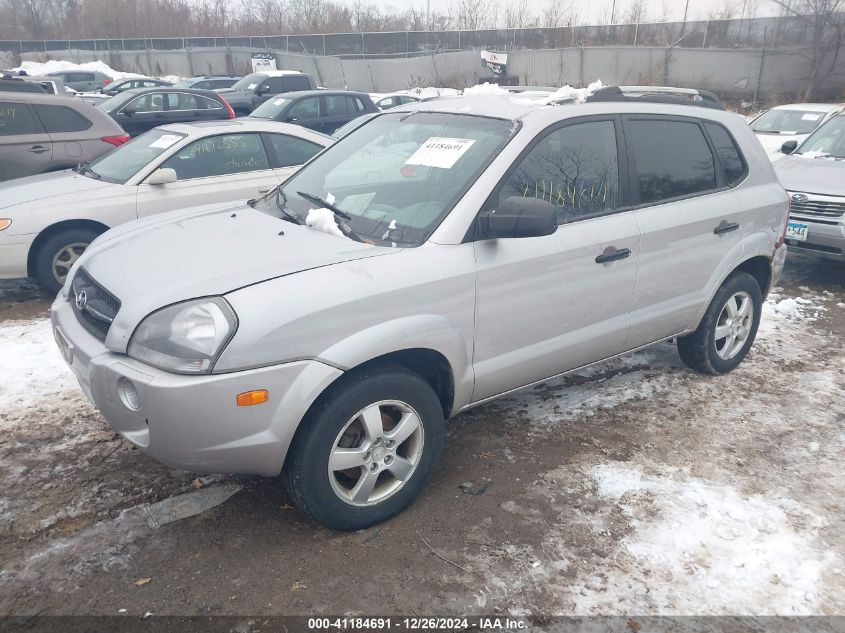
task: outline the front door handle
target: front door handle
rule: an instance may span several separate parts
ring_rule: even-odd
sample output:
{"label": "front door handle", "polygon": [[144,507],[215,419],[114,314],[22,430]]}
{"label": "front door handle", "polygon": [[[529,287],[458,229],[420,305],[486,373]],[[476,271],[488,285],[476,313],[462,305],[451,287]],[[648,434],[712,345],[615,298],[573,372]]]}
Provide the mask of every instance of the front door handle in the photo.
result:
{"label": "front door handle", "polygon": [[608,246],[603,252],[603,253],[595,258],[595,262],[601,264],[607,263],[627,258],[631,255],[631,250],[627,248],[618,249],[614,246]]}
{"label": "front door handle", "polygon": [[726,220],[722,220],[717,227],[713,231],[714,234],[719,235],[737,230],[739,228],[739,224],[735,222],[727,222]]}
{"label": "front door handle", "polygon": [[49,148],[46,147],[41,145],[35,145],[30,148],[29,149],[28,151],[32,153],[39,154],[49,151]]}

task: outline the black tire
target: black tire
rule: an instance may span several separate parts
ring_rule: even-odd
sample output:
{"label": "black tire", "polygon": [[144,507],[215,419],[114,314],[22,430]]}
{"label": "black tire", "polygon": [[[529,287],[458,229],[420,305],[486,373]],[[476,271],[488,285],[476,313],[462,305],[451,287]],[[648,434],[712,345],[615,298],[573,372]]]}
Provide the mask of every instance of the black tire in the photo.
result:
{"label": "black tire", "polygon": [[[761,289],[756,279],[746,272],[738,271],[727,278],[715,295],[697,329],[692,333],[678,339],[677,346],[681,358],[687,366],[699,372],[711,374],[725,374],[736,368],[746,356],[754,341],[759,326],[763,301]],[[745,293],[753,303],[750,311],[754,321],[746,328],[747,336],[738,351],[729,358],[722,358],[717,351],[717,344],[726,345],[726,338],[716,339],[716,328],[720,325],[720,319],[729,299],[735,296],[739,293]]]}
{"label": "black tire", "polygon": [[74,244],[83,244],[87,247],[100,233],[94,230],[81,228],[63,231],[49,238],[39,247],[34,260],[34,272],[36,280],[46,290],[52,293],[57,293],[61,289],[62,283],[53,272],[53,258],[63,250]]}
{"label": "black tire", "polygon": [[[290,448],[283,471],[283,480],[291,499],[301,510],[329,528],[347,531],[362,529],[389,519],[403,510],[417,497],[429,479],[442,452],[445,422],[442,405],[430,385],[417,374],[397,365],[386,364],[360,369],[342,377],[311,409],[301,423]],[[329,460],[341,432],[356,424],[356,414],[373,405],[384,401],[399,401],[410,406],[421,420],[422,440],[415,436],[419,452],[416,467],[400,487],[382,500],[364,506],[342,499],[337,490],[349,470],[329,475]],[[389,485],[392,481],[390,472],[380,473],[378,481]],[[367,466],[351,468],[354,474],[363,478],[367,473]],[[412,440],[403,440],[394,451],[404,450]],[[362,437],[361,444],[353,443],[353,447],[361,447],[367,439]]]}

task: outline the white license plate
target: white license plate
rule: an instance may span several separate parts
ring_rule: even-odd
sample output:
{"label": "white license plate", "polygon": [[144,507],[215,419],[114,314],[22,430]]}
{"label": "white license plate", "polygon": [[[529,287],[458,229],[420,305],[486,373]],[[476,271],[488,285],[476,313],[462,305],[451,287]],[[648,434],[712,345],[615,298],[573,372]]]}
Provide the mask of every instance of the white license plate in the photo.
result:
{"label": "white license plate", "polygon": [[73,359],[73,353],[71,344],[69,342],[58,327],[54,327],[53,329],[56,342],[62,356],[68,365],[72,365]]}
{"label": "white license plate", "polygon": [[789,221],[787,225],[786,234],[786,239],[793,239],[799,241],[804,241],[807,239],[808,229],[808,225],[803,223]]}

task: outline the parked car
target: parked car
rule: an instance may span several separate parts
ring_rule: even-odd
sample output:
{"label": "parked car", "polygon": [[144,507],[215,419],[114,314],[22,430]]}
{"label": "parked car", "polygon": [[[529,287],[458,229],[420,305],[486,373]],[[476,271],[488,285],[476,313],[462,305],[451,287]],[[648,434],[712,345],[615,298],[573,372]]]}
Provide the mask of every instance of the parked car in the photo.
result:
{"label": "parked car", "polygon": [[171,82],[160,79],[147,77],[134,77],[121,80],[113,81],[98,91],[104,95],[113,96],[126,90],[141,88],[150,88],[172,86]]}
{"label": "parked car", "polygon": [[249,116],[253,118],[264,119],[293,123],[330,135],[341,126],[364,114],[379,112],[367,93],[344,91],[315,90],[312,91],[291,92],[267,101],[256,108]]}
{"label": "parked car", "polygon": [[99,90],[112,82],[112,79],[107,75],[98,71],[70,70],[46,73],[47,75],[60,78],[65,85],[78,92],[89,92]]}
{"label": "parked car", "polygon": [[135,136],[164,124],[207,121],[234,118],[234,112],[225,99],[213,91],[175,88],[171,87],[152,88],[127,90],[97,105],[123,127],[130,136]]}
{"label": "parked car", "polygon": [[778,106],[764,111],[751,120],[750,125],[773,162],[785,156],[781,151],[782,144],[789,141],[796,141],[796,145],[801,143],[805,139],[817,128],[828,119],[843,110],[843,104],[800,103]]}
{"label": "parked car", "polygon": [[361,115],[353,119],[336,130],[331,135],[334,139],[339,139],[347,135],[377,115],[378,111]]}
{"label": "parked car", "polygon": [[446,88],[436,88],[431,87],[427,88],[399,91],[394,93],[382,94],[370,94],[371,97],[376,106],[381,110],[385,110],[398,106],[417,102],[428,101],[441,98],[454,98],[460,94],[457,90]]}
{"label": "parked car", "polygon": [[227,88],[231,87],[243,77],[219,76],[214,76],[208,75],[189,78],[181,80],[175,83],[173,87],[184,88],[189,88],[209,90],[214,90]]}
{"label": "parked car", "polygon": [[845,113],[840,113],[830,119],[817,129],[795,150],[795,141],[784,143],[783,151],[787,156],[775,163],[775,170],[782,184],[787,190],[791,199],[790,219],[786,235],[790,248],[800,252],[814,254],[845,262]]}
{"label": "parked car", "polygon": [[141,135],[111,153],[74,170],[22,179],[0,186],[0,227],[7,227],[0,232],[0,278],[35,277],[45,289],[57,292],[73,263],[94,239],[109,228],[133,219],[176,209],[222,201],[243,201],[258,194],[261,189],[268,190],[333,141],[329,137],[292,125],[245,120],[166,125]]}
{"label": "parked car", "polygon": [[[129,139],[122,128],[106,114],[73,97],[21,92],[0,92],[0,181],[69,168],[83,161],[94,159],[120,145]],[[1,195],[0,206],[7,202]]]}
{"label": "parked car", "polygon": [[[783,266],[787,199],[760,144],[741,117],[713,108],[649,103],[648,97],[552,107],[524,106],[511,96],[486,96],[402,106],[380,114],[321,153],[274,191],[246,205],[217,204],[126,224],[102,236],[80,257],[51,309],[56,340],[85,392],[116,431],[153,458],[183,469],[275,475],[281,472],[292,501],[327,527],[360,529],[396,515],[418,495],[432,473],[444,443],[444,419],[504,394],[651,343],[676,338],[682,359],[695,370],[716,374],[730,372],[744,359],[756,335],[763,299]],[[357,169],[379,147],[393,150],[393,167],[362,180]]]}
{"label": "parked car", "polygon": [[249,114],[260,105],[275,95],[290,92],[317,89],[317,84],[312,75],[295,71],[282,70],[278,71],[265,71],[249,74],[233,84],[231,88],[221,89],[217,91],[227,99],[237,116],[244,116]]}
{"label": "parked car", "polygon": [[379,110],[386,110],[398,106],[421,101],[420,98],[403,93],[393,93],[395,94],[381,95],[377,98],[373,98],[374,103]]}
{"label": "parked car", "polygon": [[28,81],[22,78],[4,75],[0,77],[0,92],[20,92],[42,94],[47,94],[48,92],[40,83]]}

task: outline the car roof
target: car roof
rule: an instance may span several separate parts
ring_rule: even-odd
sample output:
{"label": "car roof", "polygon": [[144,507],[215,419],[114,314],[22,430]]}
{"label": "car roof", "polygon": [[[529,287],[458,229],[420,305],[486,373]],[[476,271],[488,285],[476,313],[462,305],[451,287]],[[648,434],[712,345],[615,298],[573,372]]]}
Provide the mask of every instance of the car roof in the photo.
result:
{"label": "car roof", "polygon": [[200,137],[218,133],[259,132],[276,132],[311,139],[325,139],[333,142],[333,137],[293,124],[283,123],[265,119],[256,119],[245,117],[236,119],[166,124],[158,127],[158,129],[194,137]]}
{"label": "car roof", "polygon": [[159,93],[173,93],[171,92],[181,93],[196,94],[201,96],[222,98],[217,93],[211,90],[188,88],[181,88],[170,85],[144,88],[137,88],[126,90],[120,93],[121,94],[141,95],[152,92]]}
{"label": "car roof", "polygon": [[4,91],[0,90],[0,97],[5,100],[8,99],[14,99],[31,103],[57,105],[64,105],[79,109],[90,108],[94,108],[94,105],[74,96],[55,95],[50,93],[22,92]]}
{"label": "car roof", "polygon": [[797,103],[793,104],[787,104],[773,107],[772,110],[797,110],[802,111],[825,112],[843,107],[843,104],[829,103]]}
{"label": "car roof", "polygon": [[305,74],[300,71],[290,70],[268,70],[264,71],[259,71],[249,74],[253,74],[264,75],[270,77],[274,77],[288,75],[298,75]]}
{"label": "car roof", "polygon": [[196,76],[184,78],[184,80],[200,81],[204,80],[215,79],[240,79],[243,77],[235,76],[209,75],[206,75],[204,76]]}
{"label": "car roof", "polygon": [[310,90],[283,92],[273,96],[276,98],[282,98],[291,99],[312,96],[322,96],[345,95],[371,98],[368,93],[364,92],[341,90],[335,90],[317,89],[315,90]]}

